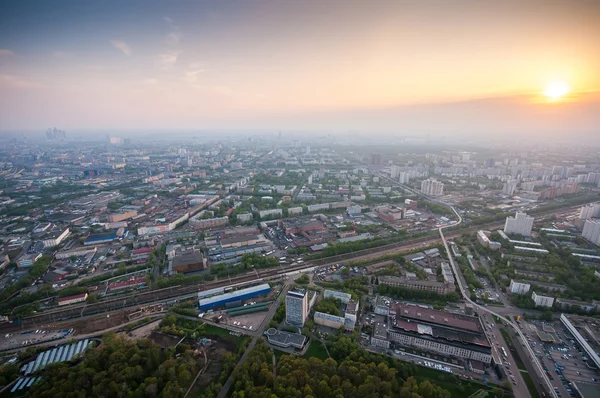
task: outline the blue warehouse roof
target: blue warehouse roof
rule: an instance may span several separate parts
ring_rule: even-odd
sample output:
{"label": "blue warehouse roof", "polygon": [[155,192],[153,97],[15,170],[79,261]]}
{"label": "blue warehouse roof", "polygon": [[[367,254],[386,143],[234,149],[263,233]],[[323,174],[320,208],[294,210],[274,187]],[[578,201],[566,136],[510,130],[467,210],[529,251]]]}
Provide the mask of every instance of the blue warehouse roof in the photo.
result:
{"label": "blue warehouse roof", "polygon": [[211,308],[233,301],[256,296],[266,293],[270,291],[270,286],[267,284],[263,284],[251,287],[220,295],[199,299],[199,305],[200,309],[207,309]]}

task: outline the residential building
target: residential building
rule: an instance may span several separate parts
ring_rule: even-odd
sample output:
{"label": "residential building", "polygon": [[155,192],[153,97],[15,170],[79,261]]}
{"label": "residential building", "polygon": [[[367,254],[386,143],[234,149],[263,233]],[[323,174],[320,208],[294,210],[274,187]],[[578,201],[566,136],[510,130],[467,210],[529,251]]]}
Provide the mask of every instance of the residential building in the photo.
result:
{"label": "residential building", "polygon": [[344,326],[347,331],[351,331],[355,328],[357,320],[357,316],[359,307],[359,302],[356,300],[351,300],[347,303],[344,315],[345,321]]}
{"label": "residential building", "polygon": [[586,220],[584,226],[582,234],[583,238],[587,239],[589,241],[597,245],[600,245],[600,220]]}
{"label": "residential building", "polygon": [[337,329],[344,327],[345,321],[345,317],[342,317],[316,311],[314,314],[314,320],[315,324],[321,325],[332,328]]}
{"label": "residential building", "polygon": [[282,209],[270,209],[268,210],[263,210],[259,211],[259,215],[261,219],[266,218],[264,217],[273,218],[281,218],[282,216]]}
{"label": "residential building", "polygon": [[505,223],[504,232],[507,234],[514,234],[524,236],[530,236],[534,221],[534,217],[527,216],[527,214],[521,212],[517,212],[515,217],[507,217]]}
{"label": "residential building", "polygon": [[533,291],[532,295],[532,299],[536,305],[536,306],[541,307],[547,307],[551,308],[554,302],[554,297],[540,295]]}
{"label": "residential building", "polygon": [[594,204],[590,204],[583,206],[580,210],[580,214],[579,218],[583,220],[588,220],[592,218],[596,218],[600,217],[600,203],[592,203]]}
{"label": "residential building", "polygon": [[194,217],[190,219],[190,225],[196,228],[201,229],[206,229],[215,228],[227,225],[230,219],[226,216],[221,217],[204,219],[194,218]]}
{"label": "residential building", "polygon": [[496,250],[501,248],[501,244],[499,242],[495,241],[491,241],[489,237],[492,234],[488,231],[479,230],[477,233],[477,239],[482,246],[487,247],[491,249]]}
{"label": "residential building", "polygon": [[421,192],[428,196],[442,196],[443,192],[444,184],[434,179],[430,178],[422,181],[421,186]]}
{"label": "residential building", "polygon": [[286,296],[286,323],[291,325],[300,327],[304,326],[308,313],[308,292],[304,289],[292,289],[294,290],[289,290]]}
{"label": "residential building", "polygon": [[521,295],[525,294],[531,289],[531,285],[527,283],[518,282],[514,280],[511,279],[509,287],[511,294],[517,294]]}
{"label": "residential building", "polygon": [[237,214],[237,221],[244,223],[252,222],[253,220],[253,218],[252,213],[239,213],[241,214]]}
{"label": "residential building", "polygon": [[518,184],[518,180],[509,180],[504,183],[502,193],[506,195],[513,196],[515,191]]}

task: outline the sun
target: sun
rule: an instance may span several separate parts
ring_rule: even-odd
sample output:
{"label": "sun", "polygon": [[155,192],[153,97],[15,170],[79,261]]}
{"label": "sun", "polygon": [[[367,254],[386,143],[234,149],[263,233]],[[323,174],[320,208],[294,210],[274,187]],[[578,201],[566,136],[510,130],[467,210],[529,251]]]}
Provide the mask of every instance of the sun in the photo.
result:
{"label": "sun", "polygon": [[557,100],[565,96],[570,91],[569,87],[566,82],[560,81],[555,81],[550,83],[549,83],[543,93],[547,97],[552,100]]}

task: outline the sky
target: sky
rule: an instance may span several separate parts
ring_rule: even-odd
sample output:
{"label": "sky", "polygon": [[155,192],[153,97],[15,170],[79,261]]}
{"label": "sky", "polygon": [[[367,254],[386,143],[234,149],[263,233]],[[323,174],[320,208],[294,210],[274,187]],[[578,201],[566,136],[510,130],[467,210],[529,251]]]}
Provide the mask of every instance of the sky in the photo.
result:
{"label": "sky", "polygon": [[[108,129],[316,129],[377,131],[397,133],[554,134],[600,134],[600,74],[600,0],[509,0],[495,1],[455,0],[391,1],[315,0],[293,1],[157,1],[153,0],[101,1],[59,1],[3,0],[0,4],[0,130],[41,130],[55,126],[65,130]],[[571,89],[569,96],[552,102],[540,94],[549,83],[563,80]]]}

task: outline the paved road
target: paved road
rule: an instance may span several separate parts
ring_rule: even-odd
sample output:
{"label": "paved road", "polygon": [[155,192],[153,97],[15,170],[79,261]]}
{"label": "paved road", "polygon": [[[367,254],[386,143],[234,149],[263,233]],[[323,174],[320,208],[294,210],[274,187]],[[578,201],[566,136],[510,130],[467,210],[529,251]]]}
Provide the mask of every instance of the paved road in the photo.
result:
{"label": "paved road", "polygon": [[[470,299],[470,295],[461,278],[457,278],[459,288],[465,300],[481,311],[487,312],[498,317],[506,324],[514,329],[524,343],[524,346],[527,351],[537,373],[541,375],[541,379],[543,380],[546,387],[546,392],[555,398],[559,398],[553,388],[553,387],[542,366],[529,345],[525,337],[517,325],[513,321],[494,311],[480,305],[474,302]],[[446,239],[444,235],[443,230],[449,226],[439,228],[439,233],[443,243],[452,268],[456,276],[460,275],[457,267]],[[462,218],[454,208],[452,208],[459,220],[458,223],[462,223]]]}
{"label": "paved road", "polygon": [[258,341],[261,337],[264,330],[271,320],[280,304],[285,300],[285,296],[289,287],[288,285],[285,285],[282,290],[279,297],[275,303],[271,307],[271,308],[267,314],[263,323],[259,329],[258,327],[257,333],[245,351],[240,358],[236,367],[227,380],[223,386],[217,397],[218,398],[225,398],[229,391],[235,379],[235,375],[236,371],[242,367],[249,354],[254,348]]}

